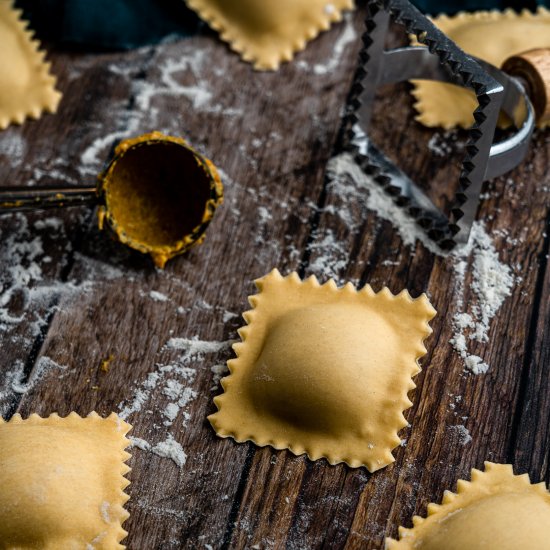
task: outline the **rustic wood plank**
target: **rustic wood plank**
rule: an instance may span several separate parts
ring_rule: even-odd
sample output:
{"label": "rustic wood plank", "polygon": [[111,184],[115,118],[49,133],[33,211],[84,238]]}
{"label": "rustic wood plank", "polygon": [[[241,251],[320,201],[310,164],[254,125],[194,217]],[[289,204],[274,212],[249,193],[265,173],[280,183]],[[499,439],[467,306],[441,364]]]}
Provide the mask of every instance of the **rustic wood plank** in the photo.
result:
{"label": "rustic wood plank", "polygon": [[[284,269],[297,266],[308,237],[308,219],[322,187],[323,171],[339,126],[339,110],[347,92],[356,48],[347,56],[348,65],[312,79],[306,51],[300,65],[287,66],[278,74],[256,74],[212,38],[198,38],[139,51],[137,55],[85,57],[72,69],[75,81],[102,82],[98,97],[92,84],[86,90],[94,111],[83,113],[80,140],[71,151],[85,177],[97,171],[117,139],[153,129],[185,135],[220,166],[226,185],[226,202],[210,229],[205,245],[171,264],[165,272],[154,270],[148,261],[104,240],[88,218],[89,229],[74,246],[69,276],[83,286],[94,273],[92,289],[61,301],[59,310],[53,317],[39,355],[65,367],[61,384],[49,378],[23,396],[17,411],[23,414],[96,410],[104,415],[131,403],[135,392],[158,365],[178,364],[182,352],[164,347],[173,335],[222,343],[234,338],[246,294],[252,292],[251,280],[277,265]],[[126,526],[130,533],[127,543],[130,547],[180,547],[183,541],[190,545],[221,544],[231,536],[235,494],[239,491],[238,480],[252,448],[216,439],[204,417],[213,410],[209,360],[221,361],[228,356],[226,345],[222,353],[184,362],[194,373],[190,385],[197,397],[180,411],[179,423],[186,412],[190,418],[188,428],[174,434],[189,457],[184,469],[136,449],[133,457],[131,517]],[[154,444],[165,438],[162,412],[168,403],[161,386],[153,389],[142,414],[130,416],[135,435]],[[342,27],[318,41],[316,56],[328,54]],[[164,302],[150,297],[151,290],[170,298]],[[107,373],[101,370],[102,360],[112,357]],[[72,108],[79,118],[78,103],[65,104],[66,111]],[[56,66],[66,61],[60,54]],[[208,59],[220,60],[214,66]]]}
{"label": "rustic wood plank", "polygon": [[[548,307],[550,288],[547,238],[550,189],[548,132],[537,132],[528,161],[508,176],[487,184],[479,212],[504,264],[512,266],[517,283],[491,323],[489,342],[470,348],[491,364],[487,375],[470,375],[449,342],[453,332],[450,320],[457,310],[457,275],[453,259],[437,257],[420,245],[406,246],[392,225],[367,208],[365,191],[347,182],[339,186],[324,178],[325,164],[332,154],[357,53],[362,15],[360,9],[350,20],[318,38],[296,61],[273,74],[254,73],[211,34],[120,54],[53,54],[54,68],[65,94],[60,113],[0,134],[0,179],[14,183],[93,180],[118,139],[155,129],[183,135],[221,167],[227,199],[208,232],[205,244],[169,264],[165,271],[156,270],[148,260],[99,234],[91,211],[53,212],[44,226],[42,213],[28,215],[30,231],[20,231],[17,242],[26,243],[38,235],[44,251],[35,257],[42,279],[30,282],[36,289],[55,283],[42,300],[29,302],[25,320],[2,332],[2,370],[0,374],[0,406],[2,415],[58,412],[127,411],[134,435],[153,446],[172,435],[188,457],[182,469],[166,458],[136,448],[132,449],[128,548],[336,548],[380,548],[384,538],[419,512],[485,460],[510,461],[536,479],[549,479]],[[388,285],[394,293],[407,286],[414,296],[426,290],[439,312],[412,398],[414,405],[406,414],[412,426],[401,431],[407,445],[395,450],[396,464],[374,474],[273,450],[216,438],[205,417],[214,410],[212,398],[219,390],[212,367],[227,360],[253,280],[274,267],[380,287]],[[435,134],[441,148],[433,147],[434,132],[418,127],[404,85],[381,97],[375,118],[375,138],[416,176],[435,176],[438,182],[452,181],[456,165],[448,153],[460,154],[460,136]],[[13,392],[11,375],[15,361],[22,361],[24,393]],[[188,401],[172,410],[177,415],[169,426],[172,389],[188,392]],[[21,216],[0,219],[2,237],[15,234]],[[467,260],[464,303],[472,302],[472,255]],[[170,338],[194,339],[203,347],[192,355],[189,341]],[[343,45],[340,57],[330,56],[336,41]],[[465,426],[472,440],[467,442],[455,426]],[[45,320],[36,334],[33,317]],[[33,379],[44,368],[42,379]]]}
{"label": "rustic wood plank", "polygon": [[[358,197],[332,196],[329,187],[326,201],[318,205],[321,210],[305,272],[325,276],[329,273],[341,281],[348,280],[371,283],[377,289],[387,283],[395,293],[407,286],[414,294],[427,290],[440,314],[433,335],[428,343],[429,353],[424,362],[426,370],[418,376],[413,408],[406,414],[414,426],[402,432],[408,446],[396,451],[396,464],[370,477],[370,482],[365,484],[363,472],[298,461],[293,471],[294,487],[300,487],[294,506],[294,518],[285,543],[288,548],[320,547],[379,548],[385,535],[395,535],[399,524],[410,525],[412,515],[425,510],[426,502],[440,500],[444,489],[454,487],[458,477],[468,477],[471,467],[481,467],[484,460],[509,461],[508,451],[510,431],[516,412],[523,405],[518,392],[527,339],[525,328],[530,322],[533,306],[530,293],[535,287],[538,270],[537,256],[544,250],[541,236],[546,226],[548,203],[546,164],[548,146],[545,136],[540,136],[535,140],[530,158],[516,172],[487,185],[479,216],[486,223],[489,233],[496,234],[497,247],[507,264],[516,266],[515,275],[522,280],[492,322],[490,343],[479,347],[491,365],[490,373],[480,377],[464,373],[464,365],[449,343],[452,333],[450,321],[456,309],[456,299],[453,295],[456,282],[449,259],[435,258],[419,245],[410,251],[385,221],[382,225],[364,209],[355,227],[342,214],[358,206],[349,204]],[[404,88],[398,86],[394,93],[384,97],[375,122],[379,141],[389,150],[411,162],[407,168],[414,174],[421,174],[426,165],[426,154],[416,161],[418,143],[428,144],[427,131],[414,124],[411,100],[398,95]],[[274,531],[287,529],[286,501],[279,499],[278,506],[264,496],[277,493],[278,479],[265,476],[272,458],[266,453],[256,453],[240,515],[245,527],[255,518],[282,518],[270,525]],[[231,542],[241,548],[250,534],[243,526]],[[441,174],[457,177],[453,163],[441,164]],[[463,432],[456,429],[467,425],[471,440],[464,445]],[[335,246],[332,265],[326,263],[327,249]],[[452,136],[445,144],[459,152],[460,148]],[[470,289],[463,298],[467,302],[474,297]],[[343,527],[337,520],[339,512],[346,520]],[[363,486],[362,495],[357,503],[357,488]],[[266,488],[261,493],[256,489],[261,483]],[[338,509],[332,504],[339,495]]]}
{"label": "rustic wood plank", "polygon": [[[410,526],[413,513],[425,513],[427,502],[439,502],[445,489],[454,488],[458,478],[468,478],[471,467],[481,468],[484,460],[507,462],[513,459],[509,454],[510,429],[518,410],[523,406],[518,392],[524,360],[529,344],[526,332],[532,312],[532,292],[536,284],[538,265],[537,256],[545,249],[542,235],[547,224],[548,194],[541,189],[547,185],[548,177],[544,172],[548,154],[543,139],[538,138],[528,161],[507,178],[524,184],[515,188],[503,179],[488,184],[487,193],[492,197],[481,205],[479,219],[490,220],[493,233],[499,228],[510,230],[510,235],[501,237],[497,248],[510,264],[517,266],[517,274],[521,280],[492,323],[490,342],[482,347],[492,367],[486,375],[475,376],[463,373],[463,365],[449,344],[453,297],[448,290],[454,287],[452,274],[446,261],[437,259],[426,287],[440,316],[439,322],[435,323],[428,356],[422,361],[426,369],[417,377],[413,408],[405,415],[413,425],[411,430],[404,430],[408,446],[398,452],[396,464],[382,473],[377,483],[395,488],[396,497],[391,505],[372,497],[378,491],[374,483],[368,486],[357,509],[354,530],[365,535],[371,542],[383,534],[395,536],[397,524]],[[472,440],[465,445],[452,426],[463,424],[467,427]],[[536,464],[540,464],[545,455],[532,446],[529,451]],[[534,479],[542,479],[547,473],[539,470],[529,470]],[[348,547],[361,547],[361,541],[351,537]],[[512,246],[506,244],[515,238],[521,241]]]}
{"label": "rustic wood plank", "polygon": [[[91,222],[91,212],[74,210],[65,212],[62,219],[51,213],[6,216],[1,219],[3,268],[2,277],[3,300],[13,291],[19,298],[2,305],[5,314],[11,317],[23,317],[22,322],[2,322],[5,365],[12,372],[21,372],[29,376],[61,294],[72,293],[67,282],[73,255],[73,244],[81,241],[84,235],[82,226]],[[27,121],[22,127],[12,127],[2,133],[0,148],[2,152],[1,177],[6,184],[22,185],[74,184],[81,182],[78,153],[83,146],[82,139],[84,133],[75,126],[75,113],[93,124],[96,104],[89,101],[89,89],[95,88],[100,98],[104,93],[103,76],[107,71],[98,64],[93,71],[77,79],[81,65],[94,64],[94,56],[81,56],[61,55],[54,59],[54,70],[59,79],[59,85],[66,93],[57,116],[46,115],[38,121]],[[18,284],[18,278],[25,284],[42,279],[47,283],[42,284],[34,296]],[[111,90],[113,98],[124,98],[128,93],[128,89]],[[12,400],[12,405],[1,403],[10,409],[17,401]]]}

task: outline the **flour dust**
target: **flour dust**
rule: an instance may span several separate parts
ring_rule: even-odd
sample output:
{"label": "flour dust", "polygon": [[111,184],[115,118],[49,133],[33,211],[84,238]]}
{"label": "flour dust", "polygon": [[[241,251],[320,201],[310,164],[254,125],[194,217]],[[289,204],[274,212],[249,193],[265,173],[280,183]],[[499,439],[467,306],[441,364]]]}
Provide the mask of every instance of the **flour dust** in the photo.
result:
{"label": "flour dust", "polygon": [[[139,437],[129,437],[134,447],[171,460],[180,468],[186,464],[187,454],[179,441],[184,434],[184,428],[191,419],[191,406],[199,395],[196,385],[197,381],[196,363],[206,360],[210,363],[218,363],[222,355],[226,355],[234,341],[202,341],[198,337],[190,338],[173,337],[161,348],[161,353],[175,356],[169,363],[157,363],[154,369],[140,385],[135,388],[132,397],[119,404],[119,416],[125,420],[131,420],[145,414],[153,420],[155,444]],[[216,385],[224,370],[217,366],[211,369],[214,387]]]}
{"label": "flour dust", "polygon": [[[452,266],[455,282],[455,312],[452,318],[453,333],[450,343],[463,361],[466,371],[476,374],[484,374],[489,368],[488,363],[469,350],[489,341],[491,323],[506,299],[510,296],[517,281],[512,269],[501,260],[491,237],[486,230],[482,221],[474,222],[467,245],[448,254],[439,249],[405,211],[397,206],[376,182],[362,171],[351,155],[346,153],[332,158],[327,168],[329,179],[328,189],[338,202],[335,212],[353,232],[359,230],[359,225],[366,216],[368,211],[373,212],[380,218],[389,221],[399,234],[404,244],[412,248],[419,242],[430,251],[445,258]],[[337,249],[338,244],[328,230],[322,240],[313,245],[334,250],[332,265],[337,272],[347,261],[346,251]],[[313,268],[330,269],[326,260],[316,259]],[[362,211],[359,217],[355,211],[359,205]]]}

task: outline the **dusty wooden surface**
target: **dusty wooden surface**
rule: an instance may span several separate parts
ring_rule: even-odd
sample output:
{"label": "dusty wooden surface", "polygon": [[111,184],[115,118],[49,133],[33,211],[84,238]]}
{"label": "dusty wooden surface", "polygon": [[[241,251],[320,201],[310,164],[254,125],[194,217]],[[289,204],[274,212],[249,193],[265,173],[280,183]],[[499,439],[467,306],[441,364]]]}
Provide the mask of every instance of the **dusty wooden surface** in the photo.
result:
{"label": "dusty wooden surface", "polygon": [[[362,11],[313,42],[309,48],[275,74],[257,74],[210,34],[121,54],[50,54],[64,97],[58,113],[0,133],[0,175],[3,185],[91,182],[119,138],[156,129],[186,137],[222,169],[227,199],[211,226],[204,245],[168,264],[166,271],[155,270],[150,261],[107,240],[96,230],[94,214],[87,209],[3,217],[0,221],[2,355],[0,365],[0,410],[6,419],[15,414],[126,411],[134,436],[154,445],[173,436],[188,457],[185,465],[137,448],[132,449],[126,545],[133,549],[222,548],[381,548],[384,536],[396,535],[398,524],[410,525],[413,513],[425,513],[427,502],[441,500],[443,491],[487,460],[511,463],[537,480],[550,480],[550,272],[548,268],[550,185],[550,133],[537,132],[527,161],[511,174],[488,184],[478,214],[501,259],[513,275],[511,292],[491,320],[488,343],[469,342],[469,348],[491,366],[486,374],[472,375],[451,345],[453,314],[477,300],[471,286],[475,253],[466,258],[464,292],[457,281],[457,259],[435,256],[418,243],[408,247],[391,224],[366,207],[360,190],[351,195],[324,179],[325,165],[333,153],[358,50]],[[273,268],[342,281],[428,293],[438,312],[411,407],[406,414],[411,426],[400,433],[406,444],[395,450],[396,463],[372,476],[364,469],[354,469],[216,438],[205,417],[214,410],[212,398],[219,390],[212,369],[232,355],[228,342],[234,340],[255,279]],[[379,138],[414,170],[424,170],[435,155],[417,146],[435,135],[415,125],[409,97],[400,94],[384,99],[382,113],[376,117]],[[167,393],[168,379],[191,393],[170,426],[163,411],[173,401]],[[210,342],[210,351],[195,354],[166,345],[174,337]],[[131,411],[141,388],[146,394],[143,404]],[[453,149],[453,137],[435,136]],[[102,360],[111,358],[107,372],[101,369]]]}

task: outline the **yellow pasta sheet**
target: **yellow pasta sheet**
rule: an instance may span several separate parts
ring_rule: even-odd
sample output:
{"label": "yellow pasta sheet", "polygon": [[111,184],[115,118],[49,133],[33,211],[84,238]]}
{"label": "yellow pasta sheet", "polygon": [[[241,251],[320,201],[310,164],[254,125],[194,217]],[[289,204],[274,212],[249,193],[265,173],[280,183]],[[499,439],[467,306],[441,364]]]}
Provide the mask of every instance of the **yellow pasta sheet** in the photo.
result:
{"label": "yellow pasta sheet", "polygon": [[113,414],[103,419],[94,412],[84,419],[75,413],[63,418],[53,414],[45,419],[33,413],[27,420],[16,415],[7,423],[0,418],[0,550],[39,550],[112,550],[125,548],[120,542],[127,534],[121,525],[129,515],[123,507],[128,498],[124,491],[129,482],[123,476],[130,470],[125,462],[130,456],[125,450],[129,442],[125,435],[131,427]]}
{"label": "yellow pasta sheet", "polygon": [[331,23],[341,20],[343,10],[353,9],[353,0],[186,0],[187,4],[214,29],[218,31],[223,40],[246,61],[252,62],[257,70],[276,70],[282,62],[291,60],[296,52],[305,49],[307,42],[316,37],[320,32],[329,28]]}
{"label": "yellow pasta sheet", "polygon": [[50,74],[50,64],[44,61],[45,53],[39,50],[39,45],[32,37],[32,33],[26,29],[26,25],[20,18],[21,12],[12,8],[11,0],[0,0],[0,129],[5,129],[11,122],[20,124],[27,118],[39,118],[44,111],[54,113],[62,96],[55,88],[56,79]]}
{"label": "yellow pasta sheet", "polygon": [[332,279],[321,286],[314,276],[302,282],[295,272],[285,277],[276,270],[255,282],[260,293],[249,298],[253,309],[243,315],[248,325],[238,331],[243,341],[233,346],[238,357],[227,362],[231,375],[221,380],[225,392],[214,399],[219,411],[208,418],[220,437],[232,437],[239,442],[250,440],[261,446],[270,445],[277,449],[288,449],[297,455],[305,453],[313,460],[325,457],[332,465],[343,461],[353,467],[365,466],[372,472],[394,461],[391,451],[401,442],[397,432],[407,424],[402,412],[413,405],[406,394],[415,387],[412,377],[420,371],[418,361],[426,352],[423,341],[431,332],[428,322],[436,314],[425,295],[413,300],[406,290],[395,296],[386,288],[376,294],[368,285],[358,292],[350,283],[339,289]]}
{"label": "yellow pasta sheet", "polygon": [[[492,11],[484,11],[473,13],[461,13],[451,17],[442,15],[435,18],[433,23],[467,53],[499,67],[510,56],[535,48],[550,47],[550,11],[540,7],[536,13],[525,11],[519,14],[511,10],[502,12]],[[416,119],[426,126],[450,129],[456,127],[469,128],[474,124],[473,112],[479,106],[474,94],[471,90],[453,85],[429,81],[417,80],[414,84],[413,94],[416,100],[415,107],[418,112]]]}
{"label": "yellow pasta sheet", "polygon": [[387,550],[411,550],[415,549],[430,550],[550,550],[550,494],[543,483],[531,485],[527,474],[517,476],[513,474],[512,466],[485,462],[485,471],[472,470],[471,482],[459,480],[456,494],[446,491],[441,505],[429,504],[427,518],[415,516],[413,520],[414,527],[410,529],[399,527],[400,540],[389,539],[385,542]]}

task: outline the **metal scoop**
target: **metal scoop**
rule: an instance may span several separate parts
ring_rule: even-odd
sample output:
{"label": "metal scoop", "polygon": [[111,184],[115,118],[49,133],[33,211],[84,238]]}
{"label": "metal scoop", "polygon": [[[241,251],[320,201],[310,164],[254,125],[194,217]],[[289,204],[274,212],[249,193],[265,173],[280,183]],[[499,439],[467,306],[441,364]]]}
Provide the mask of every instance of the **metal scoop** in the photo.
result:
{"label": "metal scoop", "polygon": [[223,188],[218,172],[212,163],[193,149],[182,139],[154,132],[121,142],[116,148],[114,157],[105,171],[98,176],[98,184],[93,187],[42,187],[38,188],[20,187],[0,188],[0,213],[85,205],[98,205],[98,223],[100,229],[107,228],[116,239],[130,247],[151,256],[155,264],[162,268],[169,259],[186,251],[192,246],[201,242],[217,207],[223,202]]}

